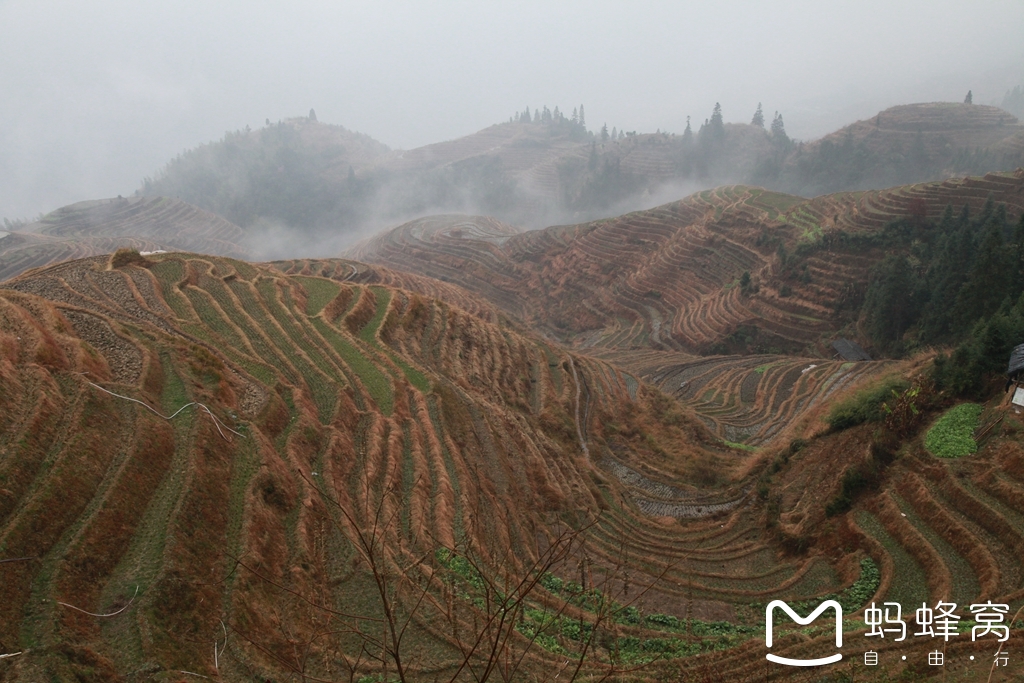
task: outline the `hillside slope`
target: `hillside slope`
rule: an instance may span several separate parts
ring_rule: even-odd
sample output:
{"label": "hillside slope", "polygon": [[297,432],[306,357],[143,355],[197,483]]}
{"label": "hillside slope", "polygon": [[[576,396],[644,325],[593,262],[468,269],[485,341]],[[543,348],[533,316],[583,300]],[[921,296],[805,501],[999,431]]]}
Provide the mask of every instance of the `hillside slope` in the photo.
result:
{"label": "hillside slope", "polygon": [[247,258],[251,255],[243,244],[244,234],[239,227],[218,216],[176,199],[164,197],[119,198],[87,201],[60,208],[48,214],[36,222],[19,227],[17,232],[0,234],[0,281],[9,279],[29,269],[71,259],[110,253],[122,247],[145,251],[193,251],[237,258]]}
{"label": "hillside slope", "polygon": [[[463,285],[535,328],[575,348],[593,351],[643,348],[724,353],[740,351],[825,353],[837,333],[852,322],[867,283],[870,266],[884,256],[884,248],[859,238],[876,234],[892,220],[917,216],[937,219],[948,205],[978,212],[988,199],[1005,204],[1011,222],[1024,210],[1024,170],[858,193],[841,193],[808,200],[745,186],[722,187],[653,209],[604,220],[516,234],[489,233],[483,218],[439,217],[412,222],[363,242],[346,252],[352,258]],[[477,229],[456,229],[472,223]]]}
{"label": "hillside slope", "polygon": [[763,183],[773,188],[808,196],[847,190],[873,189],[928,180],[1009,170],[1024,166],[1024,126],[1013,114],[993,106],[938,102],[896,106],[880,112],[874,117],[848,125],[818,140],[805,144],[788,156],[777,176],[763,179]]}
{"label": "hillside slope", "polygon": [[[370,524],[375,509],[396,517],[383,540],[397,567],[439,547],[471,542],[486,562],[513,548],[524,563],[551,538],[550,515],[593,515],[613,508],[621,519],[642,518],[644,506],[657,505],[685,518],[735,509],[746,493],[725,480],[707,492],[678,483],[671,492],[645,493],[654,476],[679,483],[726,471],[743,460],[677,414],[662,398],[605,363],[576,356],[436,301],[390,287],[341,284],[315,276],[291,276],[238,261],[183,255],[159,255],[111,270],[105,257],[57,265],[8,282],[0,292],[4,386],[0,451],[0,567],[3,589],[0,649],[28,654],[0,665],[14,679],[82,674],[86,666],[101,672],[177,669],[214,674],[212,657],[193,643],[223,639],[220,621],[230,625],[232,645],[218,666],[231,679],[290,667],[289,643],[315,635],[308,613],[264,580],[268,576],[307,596],[332,586],[339,600],[355,591],[351,609],[361,609],[366,579],[328,501],[337,497],[361,524]],[[119,620],[99,621],[52,600],[100,614],[133,605]],[[417,639],[443,651],[451,645],[426,624]],[[595,536],[594,558],[619,552]],[[620,433],[593,431],[616,414]],[[325,499],[310,486],[319,480],[332,492]],[[661,462],[647,467],[656,446]],[[244,558],[245,572],[231,558]]]}
{"label": "hillside slope", "polygon": [[[1021,600],[1017,534],[1005,531],[1021,515],[1018,440],[1004,429],[969,463],[954,467],[917,451],[891,467],[878,492],[839,517],[826,519],[823,506],[839,490],[841,473],[868,457],[874,427],[867,425],[766,453],[777,463],[765,472],[751,452],[726,448],[675,401],[604,361],[570,352],[528,334],[454,284],[435,285],[461,307],[381,283],[401,274],[342,260],[281,263],[295,274],[230,259],[160,253],[151,257],[91,258],[35,270],[0,287],[0,623],[0,652],[22,654],[0,660],[0,680],[115,680],[138,675],[176,681],[187,673],[232,680],[301,677],[329,680],[382,672],[381,663],[355,657],[368,641],[341,626],[381,618],[373,569],[384,572],[385,595],[413,624],[402,646],[410,681],[457,674],[462,634],[488,612],[478,593],[482,575],[516,577],[572,527],[579,541],[528,594],[523,622],[507,633],[527,672],[549,672],[580,651],[583,626],[603,629],[581,671],[596,674],[648,660],[640,679],[706,675],[741,680],[763,674],[763,605],[771,599],[803,600],[838,593],[849,613],[882,596],[940,598],[953,582],[957,598]],[[828,636],[782,636],[775,651],[797,657],[829,647]],[[826,394],[841,368],[829,367],[794,395]],[[599,594],[636,605],[600,621]],[[799,369],[763,369],[767,389]],[[722,391],[749,391],[739,377],[721,382]],[[447,548],[475,560],[477,571],[455,562]],[[907,571],[923,573],[925,588],[901,580]],[[360,552],[360,534],[371,534],[373,553]],[[835,395],[856,389],[856,376]],[[801,428],[817,431],[810,413]]]}

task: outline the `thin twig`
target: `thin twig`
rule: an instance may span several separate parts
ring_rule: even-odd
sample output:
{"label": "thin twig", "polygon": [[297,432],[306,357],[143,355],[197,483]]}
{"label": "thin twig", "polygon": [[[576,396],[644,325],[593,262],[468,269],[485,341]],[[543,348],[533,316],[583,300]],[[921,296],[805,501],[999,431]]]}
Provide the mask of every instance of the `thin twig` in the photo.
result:
{"label": "thin twig", "polygon": [[17,656],[21,654],[23,654],[23,650],[18,652],[5,654],[0,654],[0,659]]}
{"label": "thin twig", "polygon": [[38,559],[37,555],[36,557],[23,557],[4,559],[0,560],[0,564],[14,562],[33,560]]}
{"label": "thin twig", "polygon": [[67,603],[59,601],[54,601],[58,604],[75,610],[91,616],[103,618],[115,616],[125,611],[133,602],[139,591],[139,586],[137,586],[135,593],[126,605],[117,611],[107,614],[102,614],[92,613]]}

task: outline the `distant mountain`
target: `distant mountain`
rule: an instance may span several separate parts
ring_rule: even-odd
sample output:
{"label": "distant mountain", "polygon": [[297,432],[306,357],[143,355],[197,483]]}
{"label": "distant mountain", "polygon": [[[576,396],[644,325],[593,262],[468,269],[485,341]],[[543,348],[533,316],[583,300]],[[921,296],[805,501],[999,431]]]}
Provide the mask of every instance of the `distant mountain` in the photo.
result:
{"label": "distant mountain", "polygon": [[897,106],[883,111],[871,118],[851,124],[819,140],[799,146],[787,156],[781,167],[764,174],[763,185],[807,197],[841,191],[872,189],[965,175],[979,175],[992,171],[1007,171],[1024,166],[1024,127],[1015,116],[1004,110],[991,106],[956,103],[929,103]]}
{"label": "distant mountain", "polygon": [[139,194],[177,197],[227,218],[249,232],[266,233],[275,228],[289,228],[301,238],[279,246],[266,243],[264,256],[299,253],[318,241],[322,246],[349,243],[359,234],[429,214],[459,213],[484,214],[527,229],[588,220],[648,208],[697,190],[733,183],[751,184],[800,196],[884,187],[1015,168],[1024,165],[1024,128],[1011,113],[984,105],[935,103],[897,106],[812,143],[796,143],[787,136],[780,116],[771,126],[723,123],[719,110],[697,130],[679,134],[620,134],[606,138],[566,119],[519,120],[495,125],[468,136],[407,151],[394,151],[366,136],[304,117],[226,135],[224,139],[182,154],[141,187]]}

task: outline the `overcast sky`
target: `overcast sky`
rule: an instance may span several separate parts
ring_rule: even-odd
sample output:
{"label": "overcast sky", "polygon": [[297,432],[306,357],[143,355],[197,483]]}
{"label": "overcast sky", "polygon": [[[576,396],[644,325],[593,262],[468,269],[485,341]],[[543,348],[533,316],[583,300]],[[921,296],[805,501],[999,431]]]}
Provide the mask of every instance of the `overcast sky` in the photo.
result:
{"label": "overcast sky", "polygon": [[894,104],[918,101],[959,101],[973,88],[975,103],[999,103],[1008,87],[1024,83],[1024,4],[1021,0],[801,2],[603,2],[599,0],[430,2],[187,2],[0,0],[0,217],[31,217],[75,201],[130,193],[179,151],[219,138],[224,132],[306,113],[313,106],[320,120],[364,132],[394,148],[409,148],[472,133],[525,108],[585,105],[589,127],[612,126],[643,132],[683,130],[687,114],[702,122],[721,101],[725,120],[748,122],[759,101],[768,117],[780,110],[791,136],[809,140]]}

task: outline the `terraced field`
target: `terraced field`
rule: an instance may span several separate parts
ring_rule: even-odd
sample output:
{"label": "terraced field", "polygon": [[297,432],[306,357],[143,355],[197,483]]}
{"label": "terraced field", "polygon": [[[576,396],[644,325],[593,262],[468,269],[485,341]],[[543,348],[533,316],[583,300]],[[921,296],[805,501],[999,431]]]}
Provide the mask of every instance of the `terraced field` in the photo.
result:
{"label": "terraced field", "polygon": [[57,209],[36,222],[0,238],[0,281],[11,278],[29,269],[68,260],[113,252],[122,247],[145,251],[192,251],[236,258],[248,258],[250,253],[242,244],[244,235],[240,228],[220,217],[178,200],[164,197],[134,197],[82,202]]}
{"label": "terraced field", "polygon": [[[881,250],[850,246],[844,236],[875,233],[893,219],[917,215],[938,217],[949,203],[958,208],[967,203],[977,213],[988,197],[1005,204],[1012,220],[1024,210],[1024,170],[860,193],[844,193],[808,200],[737,185],[706,191],[658,208],[601,221],[516,234],[483,225],[483,218],[439,217],[403,225],[360,245],[350,253],[361,260],[462,285],[535,328],[573,347],[587,350],[648,348],[702,352],[730,346],[737,337],[747,337],[748,350],[824,354],[837,333],[852,321],[842,314],[844,301],[866,287],[870,265],[882,256]],[[786,269],[779,247],[791,254],[805,244],[799,274]],[[453,235],[458,224],[478,226]],[[741,287],[743,273],[749,273],[750,286]]]}
{"label": "terraced field", "polygon": [[355,284],[382,284],[390,287],[404,289],[448,303],[484,320],[496,323],[502,315],[501,310],[486,300],[469,292],[461,286],[428,277],[359,262],[341,259],[295,259],[272,262],[273,266],[290,275],[314,276],[339,282],[347,282]]}
{"label": "terraced field", "polygon": [[[74,675],[87,665],[111,673],[146,669],[159,678],[180,670],[232,679],[297,670],[290,643],[305,642],[317,656],[307,672],[329,677],[331,638],[315,644],[315,611],[301,600],[330,591],[336,610],[373,609],[367,593],[349,527],[331,525],[331,507],[312,486],[319,480],[366,524],[381,504],[397,519],[385,534],[396,567],[415,566],[418,556],[473,539],[485,559],[512,547],[524,559],[539,552],[554,517],[593,515],[583,549],[552,569],[568,579],[584,574],[620,602],[640,586],[653,585],[634,605],[644,613],[705,623],[723,620],[750,630],[724,642],[649,623],[646,638],[668,638],[680,654],[648,664],[643,677],[709,669],[739,679],[764,671],[758,610],[772,598],[801,600],[844,589],[863,575],[860,559],[871,558],[881,575],[867,590],[878,598],[1024,601],[1020,565],[1024,495],[1014,490],[1024,458],[1010,417],[971,460],[940,462],[916,448],[889,471],[880,492],[828,523],[821,504],[836,492],[839,473],[866,455],[870,428],[815,438],[770,475],[765,497],[755,491],[756,457],[721,440],[764,446],[779,436],[771,425],[796,422],[828,399],[891,369],[883,363],[842,364],[779,356],[698,358],[649,351],[620,357],[681,401],[677,404],[603,360],[568,353],[507,325],[375,280],[385,270],[329,261],[291,262],[295,274],[225,259],[164,253],[143,264],[110,269],[101,257],[54,266],[9,282],[1,292],[3,377],[0,537],[4,594],[0,647],[28,653],[0,664],[0,676]],[[455,657],[449,637],[425,616],[414,640],[443,663]],[[779,554],[784,538],[807,538],[813,553]],[[529,666],[548,666],[559,650],[532,648]],[[194,400],[211,410],[187,409],[168,422],[130,398],[167,416]],[[781,652],[806,652],[807,642],[784,638]],[[191,643],[221,642],[216,660]],[[53,600],[98,614],[119,613],[106,620],[82,614]],[[689,421],[687,404],[708,426]],[[546,593],[534,598],[547,605],[559,595]],[[587,665],[602,671],[601,655]],[[903,578],[925,577],[924,587]]]}
{"label": "terraced field", "polygon": [[[52,266],[9,281],[0,292],[0,577],[0,651],[25,653],[0,662],[0,676],[14,680],[94,674],[103,678],[143,669],[160,681],[191,673],[230,679],[304,674],[335,678],[350,640],[323,632],[329,611],[375,613],[369,570],[353,543],[379,512],[394,520],[381,530],[391,570],[412,580],[438,548],[474,548],[487,571],[511,573],[541,553],[562,524],[584,525],[583,543],[551,570],[658,618],[647,623],[616,621],[583,670],[598,674],[613,665],[609,648],[633,646],[630,637],[661,638],[668,650],[643,670],[644,678],[713,667],[729,677],[763,666],[759,607],[774,598],[803,600],[841,591],[862,577],[869,592],[891,590],[896,563],[922,556],[887,520],[884,502],[858,507],[834,539],[821,539],[812,553],[784,554],[770,524],[810,535],[843,462],[861,457],[869,431],[817,438],[775,475],[769,490],[784,491],[775,510],[756,492],[757,456],[729,446],[689,415],[688,403],[711,417],[713,431],[749,428],[748,443],[768,443],[773,436],[757,420],[790,419],[807,404],[879,371],[866,363],[851,371],[834,362],[801,374],[803,360],[773,356],[765,369],[719,358],[719,384],[747,399],[750,409],[713,414],[716,397],[682,391],[680,403],[602,360],[568,352],[506,323],[389,284],[357,280],[385,270],[332,261],[290,262],[294,274],[229,259],[162,253],[117,269],[99,257]],[[956,501],[955,518],[934,531],[974,572],[979,594],[998,596],[1021,589],[1000,515],[1022,515],[1005,453],[967,482],[946,472],[961,463],[925,463],[885,495],[933,520],[932,501]],[[434,673],[453,672],[458,651],[434,612],[415,610],[411,644]],[[712,385],[701,365],[676,356],[674,364],[650,365],[649,377],[667,387],[687,381]],[[550,667],[575,641],[566,632],[529,650],[528,669]],[[561,593],[553,588],[534,593],[531,609],[557,606]],[[988,554],[973,550],[953,522],[982,535]],[[864,576],[860,561],[871,556],[882,571],[877,585]],[[713,637],[694,625],[720,621],[734,624]],[[777,646],[783,653],[807,648],[798,638]],[[572,608],[573,619],[596,619],[590,607]],[[817,498],[790,499],[797,490],[820,490]],[[333,499],[354,517],[339,521]],[[379,670],[363,661],[360,675]]]}
{"label": "terraced field", "polygon": [[604,356],[622,366],[634,368],[640,377],[691,408],[710,430],[725,441],[750,447],[764,446],[785,435],[790,428],[805,422],[805,417],[830,406],[837,395],[870,383],[898,367],[891,361],[851,362],[775,355],[722,356],[694,357],[676,353],[649,352],[611,354]]}
{"label": "terraced field", "polygon": [[[599,516],[586,551],[594,566],[635,561],[640,576],[668,568],[668,556],[647,566],[648,547],[622,548],[621,531],[651,527],[644,510],[652,500],[705,528],[709,514],[730,514],[732,534],[710,543],[672,575],[700,569],[687,588],[708,615],[731,613],[730,601],[756,593],[807,595],[841,582],[829,569],[827,587],[800,579],[822,560],[777,561],[767,547],[749,537],[757,516],[743,487],[726,481],[703,492],[685,483],[686,473],[710,457],[724,466],[742,459],[703,437],[697,424],[658,421],[660,397],[600,360],[569,355],[557,347],[407,290],[298,275],[227,259],[163,253],[143,262],[112,269],[105,257],[54,265],[8,282],[0,293],[3,326],[0,554],[3,590],[0,650],[26,652],[0,665],[8,680],[76,676],[86,665],[108,673],[184,671],[235,678],[289,669],[288,643],[314,637],[313,625],[273,585],[310,596],[332,587],[337,600],[367,577],[355,564],[346,526],[332,524],[330,499],[344,500],[361,524],[382,504],[402,521],[386,533],[396,568],[440,546],[455,547],[471,538],[483,557],[499,557],[505,545],[528,559],[562,510]],[[697,531],[658,521],[651,542],[687,545]],[[425,621],[419,643],[443,653],[452,645]],[[668,463],[643,467],[653,445],[673,456]],[[224,639],[229,643],[217,658],[195,643]],[[329,639],[310,645],[320,661],[330,661]],[[714,567],[737,555],[728,576]],[[76,610],[119,614],[107,621]],[[319,481],[332,493],[325,499],[313,486]],[[615,433],[600,429],[616,415]],[[789,578],[775,587],[774,574]]]}

